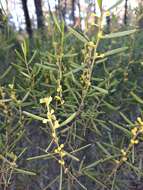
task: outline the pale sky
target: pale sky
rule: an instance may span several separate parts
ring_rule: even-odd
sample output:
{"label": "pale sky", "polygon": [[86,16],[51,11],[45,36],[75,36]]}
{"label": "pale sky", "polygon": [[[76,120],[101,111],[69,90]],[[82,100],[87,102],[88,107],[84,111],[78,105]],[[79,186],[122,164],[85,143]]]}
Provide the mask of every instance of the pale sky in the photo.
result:
{"label": "pale sky", "polygon": [[[0,6],[1,8],[1,4],[4,8],[4,9],[8,9],[11,14],[11,21],[14,21],[16,28],[19,28],[20,25],[23,29],[24,23],[24,16],[22,8],[21,0],[0,0]],[[31,19],[36,20],[35,9],[34,4],[34,0],[28,0],[28,6]],[[119,0],[103,0],[103,5],[104,9],[108,9],[109,8],[117,2]],[[135,7],[137,3],[136,4],[136,0],[128,0],[129,2],[129,6]],[[48,5],[47,0],[43,0],[43,6],[45,10],[47,9],[48,11]],[[49,0],[52,8],[53,7],[54,7],[56,1],[58,0]],[[88,5],[84,3],[84,0],[80,0],[80,3],[83,7],[84,6]],[[6,6],[6,1],[8,2],[8,6]],[[124,5],[124,3],[119,6],[122,7],[122,5]],[[121,9],[123,8],[119,8]]]}

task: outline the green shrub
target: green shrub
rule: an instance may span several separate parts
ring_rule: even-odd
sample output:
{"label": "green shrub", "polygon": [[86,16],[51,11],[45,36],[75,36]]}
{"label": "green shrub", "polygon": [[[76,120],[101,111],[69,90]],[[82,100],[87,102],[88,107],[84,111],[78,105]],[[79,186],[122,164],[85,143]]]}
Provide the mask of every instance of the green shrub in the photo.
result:
{"label": "green shrub", "polygon": [[[15,56],[10,48],[11,53],[14,58],[10,65],[14,70],[13,79],[9,78],[10,72],[9,66],[1,79],[0,96],[0,131],[0,142],[1,186],[5,190],[7,186],[12,187],[14,180],[16,189],[25,189],[29,186],[32,189],[74,189],[129,189],[132,183],[141,180],[142,176],[142,132],[143,122],[140,117],[142,116],[142,106],[143,102],[142,97],[142,48],[139,43],[142,38],[142,33],[134,29],[112,33],[105,35],[102,26],[102,16],[100,17],[99,29],[96,36],[90,38],[70,27],[65,33],[65,27],[63,23],[58,23],[55,17],[55,22],[50,31],[53,34],[48,36],[42,42],[37,36],[33,40],[33,45],[32,47],[28,39],[24,40],[20,48],[15,49]],[[1,61],[9,56],[2,54]]]}

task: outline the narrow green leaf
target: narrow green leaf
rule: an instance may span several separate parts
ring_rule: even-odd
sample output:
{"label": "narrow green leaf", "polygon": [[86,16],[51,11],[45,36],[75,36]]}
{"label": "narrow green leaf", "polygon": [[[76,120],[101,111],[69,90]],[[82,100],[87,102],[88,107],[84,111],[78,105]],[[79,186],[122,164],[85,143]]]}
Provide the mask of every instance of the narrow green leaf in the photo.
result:
{"label": "narrow green leaf", "polygon": [[104,146],[99,142],[96,143],[101,150],[107,155],[110,156],[110,153],[106,150],[108,149],[104,148]]}
{"label": "narrow green leaf", "polygon": [[37,53],[37,50],[35,50],[31,58],[28,62],[29,65],[34,59]]}
{"label": "narrow green leaf", "polygon": [[37,120],[43,121],[44,118],[41,117],[34,114],[30,113],[26,111],[23,111],[23,114],[27,115],[27,116]]}
{"label": "narrow green leaf", "polygon": [[67,152],[65,152],[67,156],[74,160],[78,162],[80,161],[78,158],[71,154]]}
{"label": "narrow green leaf", "polygon": [[133,92],[130,92],[130,94],[138,103],[143,104],[143,100]]}
{"label": "narrow green leaf", "polygon": [[94,89],[102,93],[103,94],[108,94],[108,90],[106,90],[97,86],[93,86]]}
{"label": "narrow green leaf", "polygon": [[57,68],[56,67],[52,67],[52,65],[50,68],[50,66],[37,63],[35,65],[46,70],[53,71],[57,71]]}
{"label": "narrow green leaf", "polygon": [[108,158],[97,160],[94,162],[88,165],[83,168],[82,169],[82,170],[86,170],[94,167],[101,163],[103,163],[107,161],[112,160],[119,156],[120,155],[112,156],[113,155],[106,157]]}
{"label": "narrow green leaf", "polygon": [[30,161],[30,160],[43,159],[47,158],[48,157],[52,155],[50,154],[42,154],[44,155],[35,156],[27,158],[26,160]]}
{"label": "narrow green leaf", "polygon": [[1,80],[6,77],[11,70],[12,68],[12,66],[9,66],[4,73],[0,76],[0,80]]}
{"label": "narrow green leaf", "polygon": [[94,181],[98,184],[105,188],[107,188],[106,185],[105,185],[94,176],[93,176],[92,172],[86,171],[84,171],[84,174],[88,177]]}
{"label": "narrow green leaf", "polygon": [[77,38],[81,41],[85,43],[88,43],[88,40],[82,35],[74,29],[69,26],[70,27],[68,27],[70,32]]}
{"label": "narrow green leaf", "polygon": [[71,74],[77,73],[78,72],[84,69],[85,65],[81,65],[83,66],[79,66],[78,68],[74,69],[69,72],[68,72],[65,74],[64,75],[65,77]]}
{"label": "narrow green leaf", "polygon": [[120,113],[121,116],[130,126],[134,126],[134,123],[133,123],[125,116],[126,115],[121,112]]}
{"label": "narrow green leaf", "polygon": [[123,133],[129,137],[131,136],[131,132],[127,129],[122,126],[111,121],[109,121],[110,124],[118,129],[119,129],[123,132],[125,132]]}
{"label": "narrow green leaf", "polygon": [[124,31],[120,32],[112,33],[102,36],[102,39],[108,39],[121,37],[133,34],[134,33],[138,31],[135,29],[132,30]]}
{"label": "narrow green leaf", "polygon": [[16,168],[14,168],[15,171],[22,174],[31,175],[36,175],[36,173],[22,169]]}
{"label": "narrow green leaf", "polygon": [[53,12],[52,15],[54,22],[60,33],[62,33],[62,31],[59,23],[57,18]]}
{"label": "narrow green leaf", "polygon": [[97,0],[99,8],[100,8],[101,11],[102,8],[102,0]]}
{"label": "narrow green leaf", "polygon": [[114,111],[116,111],[120,109],[119,105],[118,107],[116,107],[109,103],[103,100],[104,104],[110,109]]}
{"label": "narrow green leaf", "polygon": [[127,50],[129,48],[127,47],[123,47],[121,48],[113,49],[113,50],[105,52],[104,55],[105,57],[109,56],[123,52]]}
{"label": "narrow green leaf", "polygon": [[60,127],[62,127],[66,125],[72,121],[77,115],[77,112],[74,113],[68,117],[65,121],[60,124]]}

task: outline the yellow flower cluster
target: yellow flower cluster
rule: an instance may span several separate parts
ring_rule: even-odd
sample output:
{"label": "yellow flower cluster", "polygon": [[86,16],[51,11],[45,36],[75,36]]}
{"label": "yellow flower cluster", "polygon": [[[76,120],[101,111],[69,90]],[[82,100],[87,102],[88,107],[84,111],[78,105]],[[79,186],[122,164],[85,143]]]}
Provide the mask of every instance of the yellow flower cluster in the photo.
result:
{"label": "yellow flower cluster", "polygon": [[64,144],[61,144],[61,145],[57,147],[57,148],[53,151],[60,156],[60,160],[58,160],[59,164],[64,165],[65,164],[64,159],[63,159],[66,154],[63,148],[64,148]]}
{"label": "yellow flower cluster", "polygon": [[96,45],[95,46],[94,42],[90,41],[89,43],[88,41],[88,46],[94,48]]}
{"label": "yellow flower cluster", "polygon": [[139,116],[137,119],[137,123],[139,126],[139,132],[142,133],[143,133],[143,121]]}
{"label": "yellow flower cluster", "polygon": [[45,106],[49,106],[50,102],[51,104],[52,99],[51,95],[50,97],[47,97],[40,99],[40,103],[43,104],[43,103],[47,105]]}
{"label": "yellow flower cluster", "polygon": [[[44,118],[42,122],[45,124],[49,122],[50,124],[54,130],[58,128],[60,126],[58,120],[57,120],[55,115],[54,114],[54,109],[50,109],[50,107],[49,106],[52,100],[52,99],[51,95],[50,97],[48,97],[40,99],[40,103],[42,104],[45,103],[47,107],[47,118]],[[51,135],[54,137],[55,135],[56,134]],[[52,132],[55,133],[55,132],[56,131]]]}
{"label": "yellow flower cluster", "polygon": [[[66,155],[64,150],[63,147],[64,149],[64,144],[59,145],[59,144],[58,140],[59,141],[56,131],[56,129],[60,127],[58,120],[57,120],[55,115],[54,113],[54,109],[52,109],[50,108],[50,104],[52,100],[52,99],[51,95],[50,97],[48,97],[40,99],[40,103],[43,104],[43,103],[46,104],[47,108],[47,118],[45,118],[43,119],[43,123],[49,123],[49,124],[51,128],[51,133],[54,143],[56,143],[57,147],[54,151],[54,153],[58,154],[60,158],[58,161],[60,165],[61,164],[63,166],[65,165],[64,156]],[[61,92],[61,89],[58,89],[58,91],[60,90]]]}
{"label": "yellow flower cluster", "polygon": [[62,106],[64,103],[64,101],[62,95],[62,85],[60,84],[60,80],[56,81],[58,82],[57,92],[57,96],[56,94],[55,98],[59,104],[60,103]]}
{"label": "yellow flower cluster", "polygon": [[16,93],[15,88],[14,90],[14,85],[12,84],[7,85],[9,86],[10,90],[10,96],[13,101],[17,102]]}
{"label": "yellow flower cluster", "polygon": [[122,159],[122,161],[127,161],[127,152],[123,149],[121,149]]}
{"label": "yellow flower cluster", "polygon": [[141,118],[139,117],[138,117],[136,122],[137,126],[134,127],[131,131],[132,137],[130,143],[134,145],[134,144],[138,144],[139,143],[139,139],[138,141],[137,137],[139,134],[143,134],[143,122]]}
{"label": "yellow flower cluster", "polygon": [[127,159],[128,154],[132,147],[140,142],[139,141],[137,138],[139,134],[143,134],[143,122],[141,118],[139,117],[138,117],[136,122],[136,126],[132,129],[131,128],[131,132],[132,136],[129,144],[127,150],[126,148],[126,152],[124,149],[121,149],[121,155],[122,153],[121,160],[120,159],[119,163],[122,161],[126,161]]}
{"label": "yellow flower cluster", "polygon": [[84,86],[84,88],[88,88],[91,84],[90,80],[90,76],[89,69],[85,69],[83,72],[83,73],[80,78],[81,82]]}

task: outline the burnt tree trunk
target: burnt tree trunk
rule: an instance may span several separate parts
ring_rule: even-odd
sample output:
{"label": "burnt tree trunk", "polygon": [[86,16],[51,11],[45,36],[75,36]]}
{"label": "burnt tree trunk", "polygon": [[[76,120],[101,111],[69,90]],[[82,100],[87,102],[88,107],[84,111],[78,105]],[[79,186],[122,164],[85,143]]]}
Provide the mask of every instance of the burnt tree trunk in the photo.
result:
{"label": "burnt tree trunk", "polygon": [[71,16],[72,18],[73,24],[74,26],[76,21],[75,18],[75,1],[77,0],[72,0],[72,8]]}
{"label": "burnt tree trunk", "polygon": [[64,4],[62,10],[62,16],[65,23],[66,23],[66,14],[67,4],[67,0],[64,0]]}
{"label": "burnt tree trunk", "polygon": [[22,4],[25,18],[26,27],[27,33],[28,33],[31,38],[32,36],[32,27],[30,18],[27,4],[27,0],[22,0]]}
{"label": "burnt tree trunk", "polygon": [[124,19],[124,24],[127,25],[127,23],[128,15],[127,17],[128,11],[128,0],[125,0],[125,6]]}
{"label": "burnt tree trunk", "polygon": [[43,15],[42,4],[41,0],[34,0],[35,7],[36,11],[37,21],[37,25],[38,29],[45,27],[44,26],[44,19]]}

